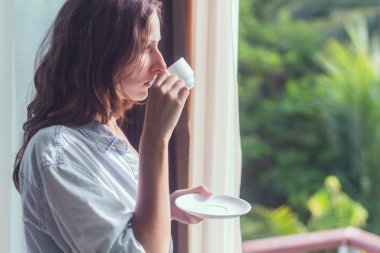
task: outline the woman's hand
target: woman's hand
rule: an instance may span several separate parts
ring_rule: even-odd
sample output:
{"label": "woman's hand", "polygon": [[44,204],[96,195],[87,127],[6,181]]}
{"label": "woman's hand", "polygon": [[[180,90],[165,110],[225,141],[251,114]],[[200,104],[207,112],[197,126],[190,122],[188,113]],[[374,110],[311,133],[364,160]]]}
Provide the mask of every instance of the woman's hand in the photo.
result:
{"label": "woman's hand", "polygon": [[145,110],[145,116],[143,133],[145,133],[152,137],[156,137],[161,138],[167,141],[170,139],[173,130],[177,123],[189,93],[189,89],[185,85],[184,81],[177,78],[177,76],[172,74],[167,71],[160,72],[152,85],[150,89]]}
{"label": "woman's hand", "polygon": [[205,196],[211,196],[213,193],[203,186],[198,186],[198,187],[186,189],[178,190],[174,192],[170,195],[171,215],[172,220],[175,220],[185,224],[193,224],[201,222],[203,219],[196,217],[185,212],[178,208],[175,204],[175,199],[183,195],[189,194],[192,193],[199,193]]}

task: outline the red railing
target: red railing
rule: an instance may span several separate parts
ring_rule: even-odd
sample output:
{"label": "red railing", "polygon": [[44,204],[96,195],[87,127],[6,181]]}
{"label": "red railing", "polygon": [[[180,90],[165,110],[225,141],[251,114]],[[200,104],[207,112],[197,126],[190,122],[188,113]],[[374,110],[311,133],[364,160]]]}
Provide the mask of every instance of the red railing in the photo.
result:
{"label": "red railing", "polygon": [[380,253],[380,236],[356,228],[349,227],[345,228],[308,233],[293,235],[272,237],[248,241],[243,242],[243,253],[285,253],[306,252],[329,249],[344,247],[355,248],[364,250],[370,253]]}

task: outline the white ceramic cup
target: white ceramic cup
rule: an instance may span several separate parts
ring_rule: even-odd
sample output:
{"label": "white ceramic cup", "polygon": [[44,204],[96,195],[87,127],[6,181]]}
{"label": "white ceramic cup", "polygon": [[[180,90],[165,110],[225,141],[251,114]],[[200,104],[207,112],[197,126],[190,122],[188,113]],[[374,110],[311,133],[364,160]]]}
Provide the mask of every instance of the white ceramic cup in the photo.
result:
{"label": "white ceramic cup", "polygon": [[195,81],[194,72],[190,66],[182,56],[181,58],[171,65],[168,69],[169,72],[176,75],[185,82],[186,86],[190,89],[192,89],[194,86]]}

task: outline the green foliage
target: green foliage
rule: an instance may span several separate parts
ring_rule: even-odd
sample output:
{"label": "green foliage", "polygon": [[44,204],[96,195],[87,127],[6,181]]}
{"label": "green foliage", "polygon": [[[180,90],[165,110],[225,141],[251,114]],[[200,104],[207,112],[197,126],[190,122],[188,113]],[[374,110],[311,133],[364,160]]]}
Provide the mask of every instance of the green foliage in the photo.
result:
{"label": "green foliage", "polygon": [[308,196],[318,188],[326,174],[334,173],[336,152],[329,147],[330,143],[323,124],[323,114],[319,106],[319,89],[315,84],[319,71],[311,56],[315,54],[322,46],[324,42],[324,38],[310,28],[309,24],[299,20],[295,20],[283,12],[273,13],[269,23],[267,17],[253,16],[252,12],[259,9],[261,3],[270,9],[276,9],[263,1],[242,1],[241,2],[239,53],[239,92],[241,129],[243,152],[243,168],[242,197],[254,202],[258,201],[269,206],[274,206],[284,203],[290,203],[304,220],[307,216],[307,211],[304,204]]}
{"label": "green foliage", "polygon": [[372,227],[375,231],[380,231],[380,206],[379,202],[380,198],[380,186],[378,182],[380,178],[380,159],[379,155],[380,151],[380,102],[379,98],[380,92],[380,39],[376,36],[371,44],[366,25],[363,21],[347,27],[352,43],[346,47],[334,39],[329,43],[324,51],[318,55],[319,62],[326,72],[319,80],[320,85],[325,88],[325,102],[327,115],[335,136],[336,145],[341,150],[342,157],[351,168],[352,174],[350,180],[358,180],[358,190],[371,215]]}
{"label": "green foliage", "polygon": [[328,228],[335,228],[348,226],[361,227],[361,228],[365,227],[368,216],[368,212],[362,205],[351,198],[345,193],[341,191],[341,185],[338,179],[334,176],[330,176],[325,179],[324,187],[312,195],[309,199],[307,205],[312,215],[308,223],[308,228],[311,230],[322,230]]}
{"label": "green foliage", "polygon": [[338,178],[334,176],[328,176],[325,180],[325,184],[310,197],[307,201],[307,205],[311,214],[306,227],[299,219],[297,214],[287,205],[283,205],[275,209],[271,209],[260,205],[253,204],[253,208],[250,213],[241,217],[241,228],[243,240],[250,240],[258,238],[292,234],[334,228],[351,226],[358,227],[365,227],[368,216],[368,213],[365,208],[342,191],[340,182]]}
{"label": "green foliage", "polygon": [[280,235],[285,235],[306,232],[306,228],[299,220],[296,214],[287,206],[282,206],[276,209],[269,209],[259,205],[254,205],[254,211],[248,214],[241,217],[241,227],[243,240]]}
{"label": "green foliage", "polygon": [[[369,230],[380,233],[380,222],[376,221],[380,215],[380,190],[379,177],[380,129],[377,125],[380,107],[377,103],[378,89],[373,88],[376,81],[372,76],[380,71],[380,58],[374,46],[366,46],[356,52],[354,48],[368,35],[362,31],[356,35],[350,24],[358,17],[365,18],[371,35],[378,30],[380,7],[377,0],[356,1],[352,0],[240,0],[239,53],[239,81],[240,119],[243,154],[243,163],[241,196],[249,201],[271,207],[287,205],[295,212],[302,222],[306,224],[311,214],[306,204],[310,196],[320,188],[325,177],[329,175],[336,175],[341,181],[345,191],[357,201],[361,202],[369,211]],[[346,45],[349,38],[353,41],[353,45]],[[344,23],[350,27],[347,32]],[[319,53],[325,48],[324,54]]]}

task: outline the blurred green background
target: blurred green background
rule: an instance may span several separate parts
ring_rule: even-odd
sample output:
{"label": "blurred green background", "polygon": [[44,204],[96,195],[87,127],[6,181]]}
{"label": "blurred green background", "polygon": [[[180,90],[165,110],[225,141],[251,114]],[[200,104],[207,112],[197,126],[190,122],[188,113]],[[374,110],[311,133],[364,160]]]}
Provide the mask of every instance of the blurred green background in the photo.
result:
{"label": "blurred green background", "polygon": [[380,1],[373,0],[240,0],[239,51],[239,103],[243,158],[241,197],[253,204],[252,212],[241,217],[243,240],[349,226],[359,227],[380,235]]}

